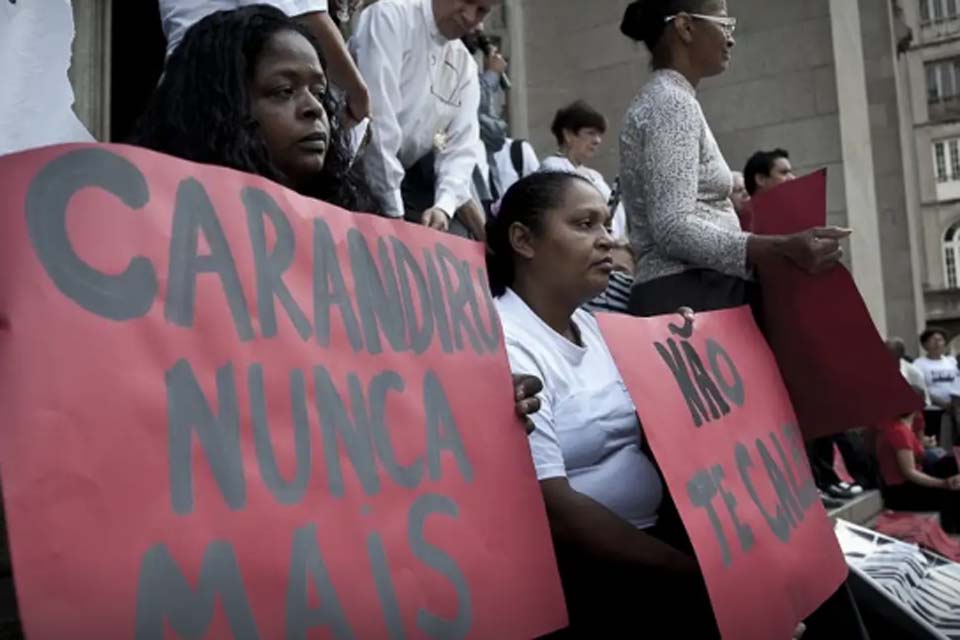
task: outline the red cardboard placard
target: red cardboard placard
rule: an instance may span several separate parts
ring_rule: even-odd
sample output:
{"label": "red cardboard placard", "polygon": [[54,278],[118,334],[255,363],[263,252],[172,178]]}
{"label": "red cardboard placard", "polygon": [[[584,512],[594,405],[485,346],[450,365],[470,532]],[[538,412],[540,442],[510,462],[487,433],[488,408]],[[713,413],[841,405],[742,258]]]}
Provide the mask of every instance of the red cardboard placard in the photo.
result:
{"label": "red cardboard placard", "polygon": [[[822,275],[813,276],[785,261],[758,272],[763,298],[763,331],[775,355],[795,408],[801,430],[808,439],[877,424],[894,417],[922,410],[922,402],[900,374],[897,364],[889,355],[849,271],[841,265]],[[821,171],[785,184],[752,199],[754,232],[763,235],[791,234],[826,224],[826,171]]]}
{"label": "red cardboard placard", "polygon": [[694,546],[722,636],[738,640],[789,638],[797,625],[838,589],[847,575],[847,568],[814,484],[794,412],[773,356],[754,323],[750,310],[745,307],[697,315],[692,331],[674,316],[645,319],[599,314],[600,327],[636,406],[647,438]]}
{"label": "red cardboard placard", "polygon": [[298,195],[257,177],[122,146],[69,145],[0,158],[0,315],[5,321],[0,337],[0,466],[21,616],[29,638],[427,638],[530,638],[565,625],[564,605],[543,505],[522,428],[513,413],[511,382],[496,313],[485,285],[482,246],[401,222],[350,213]]}

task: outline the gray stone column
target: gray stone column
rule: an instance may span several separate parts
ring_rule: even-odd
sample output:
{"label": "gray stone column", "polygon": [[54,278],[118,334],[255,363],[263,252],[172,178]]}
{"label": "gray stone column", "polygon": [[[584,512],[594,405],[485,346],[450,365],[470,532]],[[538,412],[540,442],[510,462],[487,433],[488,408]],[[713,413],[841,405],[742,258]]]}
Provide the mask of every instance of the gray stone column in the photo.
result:
{"label": "gray stone column", "polygon": [[923,235],[921,199],[918,187],[920,180],[918,169],[914,154],[916,140],[914,135],[913,124],[916,120],[914,116],[911,97],[913,92],[909,70],[909,59],[907,53],[897,54],[897,25],[900,17],[895,14],[895,2],[887,2],[888,12],[891,28],[891,49],[895,56],[893,67],[898,103],[900,144],[904,176],[906,215],[908,225],[912,281],[914,293],[916,326],[923,327],[926,322],[923,287],[926,250]]}
{"label": "gray stone column", "polygon": [[110,134],[111,47],[111,14],[112,0],[72,0],[76,34],[73,45],[73,58],[69,73],[76,97],[74,108],[78,116],[97,140],[108,141]]}
{"label": "gray stone column", "polygon": [[887,333],[886,306],[877,206],[874,166],[859,6],[857,1],[850,0],[830,0],[831,27],[837,83],[845,193],[849,226],[855,230],[850,243],[853,276],[874,322],[881,336]]}
{"label": "gray stone column", "polygon": [[507,0],[504,4],[505,12],[505,18],[509,43],[510,65],[509,73],[512,82],[512,86],[508,99],[508,110],[512,138],[529,139],[529,120],[527,87],[526,44],[524,24],[524,9],[522,0]]}

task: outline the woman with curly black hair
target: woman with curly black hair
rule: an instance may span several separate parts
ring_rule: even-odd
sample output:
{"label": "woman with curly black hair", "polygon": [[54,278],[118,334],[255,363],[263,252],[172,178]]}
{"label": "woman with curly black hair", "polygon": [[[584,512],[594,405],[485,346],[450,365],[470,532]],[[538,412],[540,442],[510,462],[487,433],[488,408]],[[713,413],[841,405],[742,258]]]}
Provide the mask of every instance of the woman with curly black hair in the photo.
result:
{"label": "woman with curly black hair", "polygon": [[192,27],[167,62],[165,73],[133,136],[132,143],[191,161],[215,164],[267,177],[299,192],[354,211],[375,212],[376,204],[367,190],[360,163],[353,164],[348,129],[336,121],[338,111],[330,94],[319,48],[306,28],[279,10],[265,5],[255,5],[231,11],[222,11],[207,16]]}

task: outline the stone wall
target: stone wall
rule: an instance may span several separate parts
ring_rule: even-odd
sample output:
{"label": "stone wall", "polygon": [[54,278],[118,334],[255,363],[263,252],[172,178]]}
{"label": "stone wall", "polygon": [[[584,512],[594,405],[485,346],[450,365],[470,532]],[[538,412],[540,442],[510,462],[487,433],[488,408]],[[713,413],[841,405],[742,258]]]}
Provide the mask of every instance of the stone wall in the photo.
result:
{"label": "stone wall", "polygon": [[[733,64],[724,75],[703,81],[698,94],[709,122],[731,167],[739,170],[756,149],[787,148],[800,175],[824,167],[828,169],[828,223],[847,225],[847,197],[829,0],[728,0],[729,13],[739,18]],[[642,46],[633,44],[619,33],[619,22],[628,0],[522,0],[527,87],[526,94],[530,139],[541,154],[553,152],[556,147],[548,128],[557,108],[577,98],[585,99],[607,115],[611,125],[604,147],[593,165],[609,179],[618,173],[617,143],[623,112],[648,75],[648,56]],[[888,331],[910,337],[916,333],[916,307],[907,224],[896,83],[886,0],[859,0],[869,123],[872,142],[879,230],[883,246],[870,247],[881,253]]]}
{"label": "stone wall", "polygon": [[860,0],[860,8],[877,197],[878,218],[881,242],[880,248],[884,267],[883,278],[887,309],[888,333],[904,337],[910,344],[919,332],[916,310],[917,296],[922,296],[922,292],[915,290],[907,209],[903,156],[901,141],[893,43],[889,15],[879,0]]}

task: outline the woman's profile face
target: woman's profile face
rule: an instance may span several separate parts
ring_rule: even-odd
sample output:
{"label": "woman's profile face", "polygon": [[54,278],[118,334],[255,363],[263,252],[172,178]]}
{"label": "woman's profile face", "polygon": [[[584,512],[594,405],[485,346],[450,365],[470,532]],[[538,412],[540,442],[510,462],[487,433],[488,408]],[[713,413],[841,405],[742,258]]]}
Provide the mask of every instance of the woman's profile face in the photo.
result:
{"label": "woman's profile face", "polygon": [[582,163],[594,158],[603,140],[604,132],[592,127],[585,127],[575,132],[568,130],[564,130],[565,146],[571,156],[575,158]]}
{"label": "woman's profile face", "polygon": [[531,268],[546,287],[555,291],[567,291],[576,294],[584,303],[605,290],[614,267],[612,252],[614,243],[605,225],[609,216],[607,204],[597,189],[584,180],[570,179],[566,184],[562,206],[543,215],[540,231],[532,241]]}
{"label": "woman's profile face", "polygon": [[322,102],[328,89],[327,80],[314,46],[301,34],[295,31],[281,31],[274,34],[265,45],[256,63],[249,87],[251,113],[259,126],[259,131],[273,163],[286,179],[287,185],[297,189],[320,174],[323,169],[331,138],[330,123]]}
{"label": "woman's profile face", "polygon": [[692,23],[693,40],[691,55],[701,70],[703,77],[708,77],[721,74],[729,67],[732,59],[732,51],[736,43],[733,34],[733,27],[722,23],[729,17],[725,0],[711,0],[704,3],[700,14],[717,18],[721,22],[705,19],[694,19]]}

